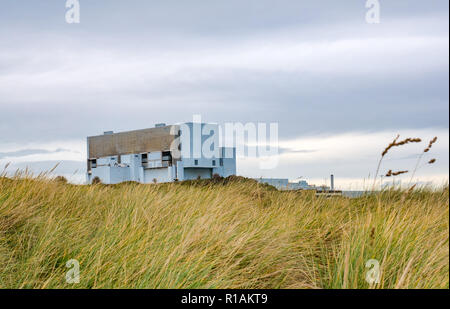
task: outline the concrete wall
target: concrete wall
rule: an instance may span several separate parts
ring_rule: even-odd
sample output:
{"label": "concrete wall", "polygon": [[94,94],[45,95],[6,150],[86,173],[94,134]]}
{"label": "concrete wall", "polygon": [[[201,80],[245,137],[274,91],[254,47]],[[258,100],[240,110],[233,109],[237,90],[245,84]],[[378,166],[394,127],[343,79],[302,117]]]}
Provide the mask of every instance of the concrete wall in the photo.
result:
{"label": "concrete wall", "polygon": [[212,177],[212,168],[184,168],[184,180],[193,180],[198,179],[199,176],[202,179],[208,179]]}
{"label": "concrete wall", "polygon": [[[223,165],[222,168],[222,174],[220,174],[224,177],[227,177],[231,175],[236,175],[236,148],[229,148],[222,147],[221,149]],[[234,156],[231,158],[226,158],[225,155],[226,153],[230,153]]]}
{"label": "concrete wall", "polygon": [[[185,167],[198,167],[194,164],[194,160],[198,160],[198,166],[210,167],[211,160],[216,159],[220,157],[219,136],[219,128],[217,124],[193,123],[186,123],[179,126],[181,133],[180,139],[181,145],[181,156]],[[211,152],[208,154],[202,151],[204,146]]]}
{"label": "concrete wall", "polygon": [[120,183],[126,181],[130,181],[130,170],[129,168],[117,167],[110,167],[110,184],[115,184]]}
{"label": "concrete wall", "polygon": [[130,178],[132,181],[143,182],[144,180],[144,173],[142,165],[142,155],[140,154],[131,154],[128,156],[130,160],[126,160],[129,162],[130,172]]}
{"label": "concrete wall", "polygon": [[110,167],[108,166],[99,166],[99,167],[92,169],[92,174],[90,177],[90,183],[96,177],[97,177],[104,183],[110,183]]}
{"label": "concrete wall", "polygon": [[88,137],[88,158],[97,158],[115,155],[143,153],[155,151],[168,151],[176,136],[171,134],[171,129],[173,133],[178,132],[177,126],[166,126],[162,127],[139,130],[110,134]]}
{"label": "concrete wall", "polygon": [[171,174],[169,170],[169,168],[152,168],[148,169],[144,169],[144,178],[143,182],[146,183],[154,183],[153,179],[156,179],[156,183],[163,183],[172,181]]}

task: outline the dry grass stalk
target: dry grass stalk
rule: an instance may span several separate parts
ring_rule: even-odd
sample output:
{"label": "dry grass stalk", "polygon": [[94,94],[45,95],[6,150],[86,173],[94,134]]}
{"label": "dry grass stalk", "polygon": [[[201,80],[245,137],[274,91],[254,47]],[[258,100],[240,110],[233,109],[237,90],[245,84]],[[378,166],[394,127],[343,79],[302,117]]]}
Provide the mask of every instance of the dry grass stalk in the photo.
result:
{"label": "dry grass stalk", "polygon": [[408,173],[407,169],[406,171],[402,171],[392,172],[392,170],[389,170],[385,176],[386,177],[397,176],[403,174]]}
{"label": "dry grass stalk", "polygon": [[399,135],[397,135],[393,142],[392,142],[386,147],[382,153],[382,157],[384,157],[388,152],[391,148],[400,146],[405,145],[409,143],[417,143],[421,142],[421,139],[419,138],[407,138],[399,142],[397,142]]}
{"label": "dry grass stalk", "polygon": [[[368,259],[379,259],[383,275],[377,288],[449,288],[448,229],[449,211],[448,204],[449,192],[447,187],[434,191],[418,189],[417,193],[402,201],[396,189],[354,199],[340,198],[327,199],[291,192],[281,192],[245,179],[216,184],[201,181],[151,185],[135,184],[77,186],[43,178],[33,179],[27,174],[19,172],[14,178],[0,178],[0,281],[0,288],[340,288],[371,288],[365,279],[367,270],[364,265]],[[75,286],[65,283],[66,261],[74,258],[81,262],[81,282]]]}
{"label": "dry grass stalk", "polygon": [[[436,143],[437,139],[438,139],[436,135],[434,138],[430,140],[428,145],[420,155],[421,156],[419,156],[412,174],[410,180],[409,184],[410,186],[412,182],[418,168],[421,160],[424,154],[429,152],[431,149],[434,143]],[[428,162],[430,164],[432,164],[437,160],[433,159]],[[432,161],[434,162],[431,162]]]}
{"label": "dry grass stalk", "polygon": [[399,137],[400,137],[399,133],[390,144],[384,149],[382,153],[382,157],[384,157],[392,147],[396,146],[396,143]]}
{"label": "dry grass stalk", "polygon": [[385,157],[391,148],[396,147],[402,146],[411,143],[420,143],[422,140],[419,138],[407,138],[403,140],[399,141],[398,140],[400,136],[399,133],[396,137],[382,152],[380,160],[379,160],[375,175],[373,184],[372,189],[372,191],[374,191],[376,183],[376,182],[383,158]]}
{"label": "dry grass stalk", "polygon": [[412,257],[408,262],[408,263],[405,268],[398,282],[395,287],[395,289],[401,289],[406,279],[408,273],[414,260],[414,257]]}
{"label": "dry grass stalk", "polygon": [[425,153],[429,151],[432,147],[433,144],[437,141],[437,137],[434,137],[429,143],[429,144],[425,150],[424,151]]}
{"label": "dry grass stalk", "polygon": [[407,192],[407,194],[411,193],[417,185],[418,184],[415,184],[409,188]]}

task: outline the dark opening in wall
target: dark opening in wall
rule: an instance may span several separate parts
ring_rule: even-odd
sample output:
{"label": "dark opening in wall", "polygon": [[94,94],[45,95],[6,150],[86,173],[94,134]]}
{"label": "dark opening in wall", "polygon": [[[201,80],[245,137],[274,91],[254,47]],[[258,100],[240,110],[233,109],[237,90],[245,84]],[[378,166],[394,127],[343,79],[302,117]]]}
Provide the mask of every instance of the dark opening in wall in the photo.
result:
{"label": "dark opening in wall", "polygon": [[148,155],[147,153],[143,153],[141,156],[141,160],[142,164],[144,164],[148,163]]}
{"label": "dark opening in wall", "polygon": [[171,166],[172,164],[172,155],[170,151],[166,151],[162,152],[162,160],[163,166]]}

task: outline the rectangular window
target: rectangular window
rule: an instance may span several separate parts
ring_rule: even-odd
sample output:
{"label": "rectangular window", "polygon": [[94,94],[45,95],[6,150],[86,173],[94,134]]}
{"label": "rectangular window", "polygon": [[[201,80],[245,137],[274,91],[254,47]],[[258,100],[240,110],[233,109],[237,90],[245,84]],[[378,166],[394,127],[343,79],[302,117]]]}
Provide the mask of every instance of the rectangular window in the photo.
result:
{"label": "rectangular window", "polygon": [[194,164],[197,165],[198,165],[198,160],[194,160]]}
{"label": "rectangular window", "polygon": [[216,161],[214,160],[212,160],[212,165],[215,166],[216,166]]}
{"label": "rectangular window", "polygon": [[223,158],[220,158],[219,161],[220,166],[223,166]]}
{"label": "rectangular window", "polygon": [[172,156],[170,151],[164,151],[166,152],[162,152],[162,160],[165,161],[172,161]]}
{"label": "rectangular window", "polygon": [[141,156],[141,161],[143,164],[148,163],[148,155],[147,153],[143,153]]}
{"label": "rectangular window", "polygon": [[170,151],[165,151],[163,152],[162,153],[162,160],[163,166],[172,166],[172,155]]}

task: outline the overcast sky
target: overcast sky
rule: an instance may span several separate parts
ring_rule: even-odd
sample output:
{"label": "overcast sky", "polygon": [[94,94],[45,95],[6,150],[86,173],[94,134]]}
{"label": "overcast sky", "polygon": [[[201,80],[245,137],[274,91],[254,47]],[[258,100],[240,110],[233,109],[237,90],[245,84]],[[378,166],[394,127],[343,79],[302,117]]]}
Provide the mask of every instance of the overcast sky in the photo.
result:
{"label": "overcast sky", "polygon": [[[84,171],[86,151],[85,137],[109,130],[119,131],[152,127],[156,122],[176,123],[192,120],[192,114],[201,114],[204,121],[215,122],[279,122],[280,144],[283,148],[278,169],[261,171],[252,160],[238,160],[238,173],[250,177],[283,177],[292,179],[301,176],[319,184],[331,173],[336,174],[336,185],[355,188],[374,171],[382,148],[398,133],[405,137],[412,135],[428,140],[437,134],[439,141],[428,156],[437,158],[436,165],[420,167],[419,180],[441,182],[448,179],[449,84],[449,21],[447,0],[413,1],[381,1],[381,19],[379,24],[366,24],[365,0],[331,1],[269,0],[232,0],[146,1],[81,0],[81,21],[78,25],[65,23],[65,0],[0,0],[0,165],[12,162],[11,168],[29,166],[40,170],[60,161],[59,172],[81,180]],[[414,168],[417,156],[426,145],[410,145],[389,155],[383,169]]]}

